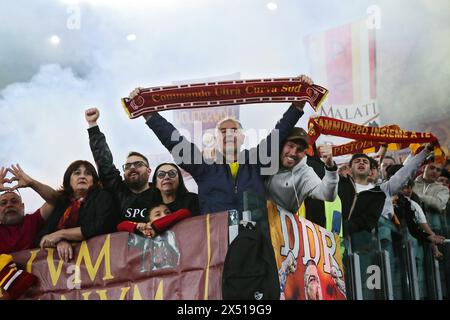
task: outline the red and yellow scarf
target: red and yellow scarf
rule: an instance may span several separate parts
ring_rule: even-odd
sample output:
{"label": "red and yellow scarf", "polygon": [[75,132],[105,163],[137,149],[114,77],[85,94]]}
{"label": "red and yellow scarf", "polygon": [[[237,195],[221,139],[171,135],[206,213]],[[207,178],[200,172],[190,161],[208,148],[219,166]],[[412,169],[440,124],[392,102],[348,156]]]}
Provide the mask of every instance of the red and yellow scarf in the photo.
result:
{"label": "red and yellow scarf", "polygon": [[433,134],[426,132],[407,131],[402,129],[397,125],[389,125],[381,127],[372,127],[360,125],[328,117],[315,117],[310,119],[308,126],[311,146],[316,141],[321,134],[336,136],[353,139],[355,141],[339,146],[333,146],[333,155],[338,156],[357,153],[369,153],[376,152],[383,145],[388,144],[388,151],[394,151],[409,147],[414,154],[420,151],[421,143],[427,143],[436,142],[437,144],[434,150],[436,161],[443,160],[444,153],[440,147],[437,139]]}
{"label": "red and yellow scarf", "polygon": [[57,228],[58,230],[63,229],[73,228],[78,226],[78,218],[80,206],[83,199],[70,199],[70,204],[65,211],[63,215],[60,219]]}

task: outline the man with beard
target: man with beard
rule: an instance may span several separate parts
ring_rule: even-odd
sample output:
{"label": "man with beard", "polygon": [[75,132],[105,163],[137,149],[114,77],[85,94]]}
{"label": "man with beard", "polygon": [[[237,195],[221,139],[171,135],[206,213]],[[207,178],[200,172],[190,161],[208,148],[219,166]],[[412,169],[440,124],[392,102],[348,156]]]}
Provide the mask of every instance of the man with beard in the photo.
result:
{"label": "man with beard", "polygon": [[305,130],[295,126],[283,143],[280,155],[280,169],[276,174],[267,178],[265,182],[267,197],[275,203],[291,212],[297,212],[302,203],[307,197],[327,201],[334,201],[337,195],[337,191],[339,178],[337,171],[337,167],[333,160],[332,153],[332,147],[328,145],[319,146],[319,152],[325,163],[325,175],[322,180],[307,163],[306,151],[308,148],[309,137]]}
{"label": "man with beard", "polygon": [[0,194],[0,254],[14,252],[32,248],[34,239],[41,227],[44,223],[44,219],[39,208],[35,213],[25,215],[24,210],[24,205],[20,196],[18,193],[12,191],[8,191]]}
{"label": "man with beard", "polygon": [[89,126],[88,132],[89,136],[91,150],[98,169],[100,179],[104,188],[111,192],[120,207],[120,211],[119,222],[125,220],[132,221],[138,223],[148,221],[148,215],[147,211],[152,203],[152,186],[149,181],[151,171],[148,160],[145,156],[137,152],[130,152],[127,157],[126,162],[122,166],[124,174],[122,179],[120,172],[113,163],[113,157],[106,141],[105,135],[101,132],[97,123],[100,114],[98,108],[90,108],[85,111],[85,118]]}
{"label": "man with beard", "polygon": [[24,205],[19,194],[4,187],[5,178],[4,176],[5,170],[1,167],[0,174],[0,191],[6,191],[0,195],[0,293],[0,300],[4,300],[17,299],[30,287],[37,282],[37,277],[18,268],[14,262],[12,256],[6,253],[19,251],[32,248],[34,238],[46,219],[39,208],[35,213],[26,215],[24,213]]}

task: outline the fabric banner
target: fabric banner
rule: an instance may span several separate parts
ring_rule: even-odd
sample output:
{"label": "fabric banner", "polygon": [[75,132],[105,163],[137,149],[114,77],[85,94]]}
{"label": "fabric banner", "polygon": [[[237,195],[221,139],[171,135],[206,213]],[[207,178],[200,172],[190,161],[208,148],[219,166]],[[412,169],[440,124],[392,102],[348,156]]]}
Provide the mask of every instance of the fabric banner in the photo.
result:
{"label": "fabric banner", "polygon": [[143,89],[140,94],[133,99],[125,98],[122,99],[122,104],[125,110],[131,119],[136,118],[146,113],[178,109],[212,107],[231,105],[258,103],[280,103],[300,101],[307,101],[316,111],[327,96],[328,90],[318,85],[307,85],[300,82],[298,78],[273,78],[271,79],[241,80],[214,82],[193,84],[176,85],[163,87],[155,87]]}
{"label": "fabric banner", "polygon": [[346,300],[346,294],[343,265],[341,256],[339,235],[333,233],[303,218],[299,218],[297,214],[289,212],[269,201],[267,205],[271,237],[277,263],[280,285],[281,298],[288,300]]}
{"label": "fabric banner", "polygon": [[342,155],[354,153],[362,151],[369,152],[375,152],[376,148],[375,144],[389,144],[388,150],[399,150],[409,145],[413,152],[417,152],[420,143],[437,143],[434,153],[436,157],[441,158],[443,153],[439,146],[438,139],[432,133],[411,131],[402,130],[398,125],[391,125],[380,127],[376,127],[364,126],[336,119],[325,117],[311,117],[308,126],[309,129],[308,133],[310,137],[310,143],[313,144],[321,134],[325,134],[353,139],[357,140],[342,146],[334,146],[333,151],[336,151],[336,155]]}
{"label": "fabric banner", "polygon": [[20,267],[36,275],[39,279],[39,285],[27,295],[24,299],[91,300],[120,300],[187,299],[203,300],[210,299],[222,299],[221,280],[224,261],[228,246],[228,213],[211,214],[183,220],[171,229],[152,239],[144,238],[140,236],[123,232],[99,236],[74,246],[74,257],[68,264],[59,259],[55,249],[34,249],[13,253],[14,260]]}
{"label": "fabric banner", "polygon": [[[341,145],[332,147],[333,152],[333,156],[351,155],[357,153],[364,153],[366,154],[378,152],[378,151],[382,145],[386,144],[382,142],[370,141],[356,141],[358,140]],[[409,147],[411,145],[408,143],[392,143],[388,145],[388,151],[395,151],[404,149]],[[412,151],[416,149],[411,148]]]}
{"label": "fabric banner", "polygon": [[[137,235],[121,232],[99,236],[75,245],[73,259],[67,263],[60,259],[55,249],[32,249],[11,254],[18,267],[37,276],[39,280],[38,285],[28,290],[23,299],[85,300],[222,300],[222,271],[228,248],[228,213],[216,213],[183,220],[171,229],[152,239],[145,238]],[[323,228],[282,209],[268,202],[270,230],[281,285],[280,292],[283,299],[296,300],[313,299],[345,299],[345,286],[339,241],[339,237]]]}
{"label": "fabric banner", "polygon": [[336,105],[363,104],[375,100],[377,96],[376,81],[376,37],[374,28],[368,28],[367,20],[361,20],[332,28],[322,32],[309,35],[304,38],[304,42],[311,71],[311,75],[315,81],[325,85],[329,90],[328,104]]}
{"label": "fabric banner", "polygon": [[[325,102],[318,115],[352,122],[361,125],[368,125],[374,127],[380,126],[380,114],[377,101],[376,74],[376,29],[364,19],[306,36],[304,40],[311,72],[311,77],[317,82],[328,88],[330,92]],[[342,137],[321,135],[318,139],[317,144],[343,145],[349,143],[348,139]],[[346,162],[347,157],[336,157],[336,163]]]}

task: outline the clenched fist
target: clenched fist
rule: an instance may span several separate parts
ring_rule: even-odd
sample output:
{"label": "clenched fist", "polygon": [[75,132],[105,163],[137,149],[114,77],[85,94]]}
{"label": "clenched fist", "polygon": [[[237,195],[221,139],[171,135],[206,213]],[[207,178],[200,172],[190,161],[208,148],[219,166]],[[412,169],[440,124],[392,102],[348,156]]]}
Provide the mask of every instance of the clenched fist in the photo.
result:
{"label": "clenched fist", "polygon": [[334,164],[332,152],[332,146],[330,145],[321,145],[318,147],[318,151],[320,155],[320,156],[324,162],[326,166],[326,167],[330,168],[334,166]]}
{"label": "clenched fist", "polygon": [[95,108],[90,108],[86,110],[85,111],[85,118],[90,128],[97,125],[97,121],[100,115],[100,113],[98,109],[94,107]]}

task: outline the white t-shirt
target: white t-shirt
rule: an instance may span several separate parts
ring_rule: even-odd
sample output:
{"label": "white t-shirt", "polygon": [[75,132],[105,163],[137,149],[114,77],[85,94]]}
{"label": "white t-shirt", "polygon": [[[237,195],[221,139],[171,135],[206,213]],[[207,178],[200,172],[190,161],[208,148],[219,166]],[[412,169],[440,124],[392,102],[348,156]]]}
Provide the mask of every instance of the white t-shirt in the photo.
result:
{"label": "white t-shirt", "polygon": [[355,182],[356,192],[358,193],[374,188],[374,185],[370,183],[368,185],[364,185],[356,183]]}

